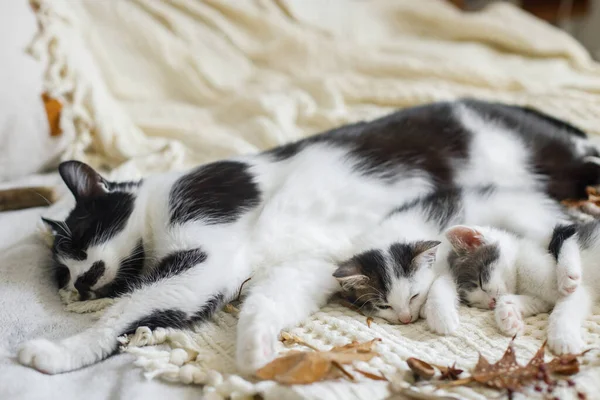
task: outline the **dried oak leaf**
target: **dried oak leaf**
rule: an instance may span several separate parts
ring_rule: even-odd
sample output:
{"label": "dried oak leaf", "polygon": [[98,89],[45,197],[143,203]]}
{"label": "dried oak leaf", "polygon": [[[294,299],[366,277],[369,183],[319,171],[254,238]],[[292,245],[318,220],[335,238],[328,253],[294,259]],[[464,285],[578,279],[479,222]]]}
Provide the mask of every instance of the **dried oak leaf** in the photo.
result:
{"label": "dried oak leaf", "polygon": [[[326,352],[318,351],[306,352],[292,351],[281,357],[274,360],[256,372],[257,377],[264,380],[273,380],[283,384],[307,384],[329,379],[336,379],[343,375],[352,380],[355,379],[343,368],[343,364],[349,364],[355,361],[368,361],[379,355],[372,348],[380,339],[374,339],[363,343],[353,342],[344,346],[335,347]],[[299,343],[298,338],[294,338],[294,342]],[[306,344],[300,341],[300,344]]]}
{"label": "dried oak leaf", "polygon": [[579,368],[579,364],[578,357],[584,353],[576,355],[565,355],[555,358],[549,362],[544,362],[545,343],[540,347],[536,353],[526,365],[522,366],[517,363],[513,345],[514,337],[504,354],[500,360],[494,364],[490,364],[487,359],[480,354],[479,359],[470,377],[456,380],[447,385],[456,386],[476,382],[497,389],[506,389],[510,392],[518,391],[524,386],[537,381],[544,380],[548,380],[548,373],[554,373],[568,375],[578,372]]}

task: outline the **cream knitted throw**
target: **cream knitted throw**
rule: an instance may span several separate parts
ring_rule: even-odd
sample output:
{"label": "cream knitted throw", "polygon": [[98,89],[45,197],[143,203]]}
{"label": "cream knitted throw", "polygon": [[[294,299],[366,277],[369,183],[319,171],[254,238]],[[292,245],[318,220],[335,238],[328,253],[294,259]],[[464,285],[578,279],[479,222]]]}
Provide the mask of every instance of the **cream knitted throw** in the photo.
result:
{"label": "cream knitted throw", "polygon": [[[345,1],[289,0],[202,1],[112,0],[93,1],[33,0],[42,31],[30,50],[46,63],[45,88],[66,103],[61,123],[66,134],[75,138],[64,158],[76,158],[113,171],[112,178],[134,178],[150,173],[181,168],[242,153],[251,153],[352,121],[373,118],[400,107],[463,96],[474,96],[534,107],[571,122],[592,134],[600,134],[600,68],[571,37],[503,3],[476,14],[463,14],[442,0]],[[138,364],[150,375],[177,382],[203,384],[207,398],[244,397],[258,392],[267,398],[340,398],[380,399],[401,386],[398,372],[406,369],[405,359],[411,355],[442,364],[457,361],[460,367],[472,367],[479,351],[492,360],[499,357],[509,340],[498,333],[490,313],[461,308],[462,327],[454,336],[439,337],[430,333],[422,321],[408,326],[392,326],[378,320],[369,329],[362,315],[332,304],[290,331],[312,344],[325,349],[332,345],[381,337],[380,356],[361,368],[393,377],[396,385],[362,379],[361,383],[333,382],[286,388],[270,382],[257,383],[237,376],[233,361],[236,315],[220,312],[213,323],[192,332],[141,329],[127,342],[127,350],[139,355]],[[545,337],[546,315],[527,319],[527,332],[515,342],[521,361],[531,356]],[[587,356],[589,364],[576,380],[591,396],[600,392],[600,373],[594,353]],[[585,324],[584,339],[591,345],[598,342],[600,331],[600,308]],[[465,388],[454,390],[455,395],[465,398],[486,398],[485,394]],[[138,347],[163,343],[162,347]]]}

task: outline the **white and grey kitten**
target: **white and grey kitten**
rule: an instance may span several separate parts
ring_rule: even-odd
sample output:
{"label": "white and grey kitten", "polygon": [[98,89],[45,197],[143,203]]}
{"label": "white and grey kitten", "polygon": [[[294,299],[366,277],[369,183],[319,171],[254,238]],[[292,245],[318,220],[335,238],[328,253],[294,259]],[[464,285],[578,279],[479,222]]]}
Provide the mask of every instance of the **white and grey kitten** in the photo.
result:
{"label": "white and grey kitten", "polygon": [[[462,255],[455,267],[457,271],[463,271],[465,279],[461,283],[461,293],[466,303],[481,308],[494,308],[496,321],[501,331],[509,336],[519,333],[524,329],[524,317],[553,310],[549,318],[548,333],[548,346],[554,353],[579,353],[584,345],[581,336],[581,324],[590,313],[593,302],[597,301],[600,293],[600,229],[600,222],[594,221],[576,225],[559,225],[554,230],[548,248],[508,232],[487,227],[464,227],[463,240],[473,243],[472,247]],[[477,255],[483,251],[493,253],[494,257],[484,261]],[[496,299],[494,307],[484,307],[488,299]]]}
{"label": "white and grey kitten", "polygon": [[[355,254],[340,264],[334,275],[342,285],[344,297],[362,308],[366,312],[394,323],[413,323],[420,315],[425,317],[431,330],[441,334],[452,333],[459,325],[458,309],[458,289],[467,284],[463,276],[452,268],[457,264],[457,252],[470,250],[474,243],[466,240],[464,233],[465,228],[456,224],[480,224],[508,229],[539,243],[548,243],[551,228],[566,218],[561,207],[556,201],[541,193],[533,191],[490,187],[465,189],[442,190],[409,203],[397,209],[377,226],[369,230],[355,241]],[[472,255],[477,264],[496,259],[495,249],[482,248],[480,252]],[[486,298],[471,299],[485,306],[495,301],[494,297]],[[480,277],[486,282],[490,277],[484,274]]]}

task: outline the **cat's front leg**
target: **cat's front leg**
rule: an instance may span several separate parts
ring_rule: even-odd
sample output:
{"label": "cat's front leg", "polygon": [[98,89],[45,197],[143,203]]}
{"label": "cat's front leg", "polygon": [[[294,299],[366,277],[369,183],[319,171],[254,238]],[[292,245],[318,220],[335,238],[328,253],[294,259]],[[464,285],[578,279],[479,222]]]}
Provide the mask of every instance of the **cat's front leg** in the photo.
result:
{"label": "cat's front leg", "polygon": [[[93,326],[78,334],[59,341],[51,341],[44,339],[37,339],[24,343],[18,352],[18,359],[21,364],[32,367],[44,373],[53,374],[75,370],[98,362],[110,356],[118,350],[117,337],[125,333],[132,333],[140,326],[147,326],[153,329],[160,327],[182,328],[209,317],[223,302],[230,294],[211,272],[206,264],[200,268],[191,268],[177,275],[164,278],[142,287],[117,300]],[[175,267],[170,271],[176,271]]]}
{"label": "cat's front leg", "polygon": [[458,311],[458,296],[455,282],[449,274],[443,274],[435,279],[428,293],[428,297],[424,306],[424,314],[428,325],[431,330],[438,334],[445,335],[453,333],[460,326],[460,321]]}
{"label": "cat's front leg", "polygon": [[510,294],[501,296],[498,300],[494,310],[496,323],[503,334],[510,336],[514,336],[515,334],[522,333],[525,325],[523,319],[525,317],[549,311],[552,305],[536,297],[525,295],[514,295]]}
{"label": "cat's front leg", "polygon": [[333,292],[340,289],[336,279],[332,276],[335,266],[326,262],[314,260],[289,262],[275,267],[251,288],[248,295],[242,305],[237,332],[237,364],[239,369],[246,373],[251,374],[275,358],[275,346],[281,330],[297,324],[318,310],[327,300]]}
{"label": "cat's front leg", "polygon": [[587,290],[584,286],[580,286],[573,294],[564,297],[558,300],[549,318],[548,329],[548,346],[551,351],[557,354],[577,354],[583,350],[584,344],[581,334],[581,327],[584,320],[589,314],[591,310],[592,298]]}

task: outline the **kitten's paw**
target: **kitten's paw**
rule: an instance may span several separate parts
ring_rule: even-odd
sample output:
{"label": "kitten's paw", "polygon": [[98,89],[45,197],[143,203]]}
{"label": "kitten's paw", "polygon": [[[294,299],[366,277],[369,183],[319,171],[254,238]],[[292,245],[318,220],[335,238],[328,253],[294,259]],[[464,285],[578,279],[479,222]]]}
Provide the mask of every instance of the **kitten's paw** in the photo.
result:
{"label": "kitten's paw", "polygon": [[37,339],[28,342],[21,346],[18,352],[18,359],[21,364],[30,367],[47,374],[54,374],[68,371],[72,369],[70,359],[68,355],[60,345],[45,339]]}
{"label": "kitten's paw", "polygon": [[557,267],[557,274],[558,288],[560,293],[566,296],[572,294],[578,287],[581,281],[581,276],[578,272],[574,271],[570,271],[565,268]]}
{"label": "kitten's paw", "polygon": [[236,353],[236,360],[238,368],[243,372],[249,375],[253,374],[257,370],[272,361],[276,357],[275,345],[278,339],[278,333],[266,326],[263,326],[252,329],[244,329],[243,332],[238,331],[238,336]]}
{"label": "kitten's paw", "polygon": [[524,329],[524,323],[519,306],[511,299],[506,297],[501,297],[497,303],[495,309],[495,318],[498,326],[502,333],[509,336],[513,336],[516,334],[522,333]]}
{"label": "kitten's paw", "polygon": [[548,330],[548,336],[547,341],[549,349],[554,353],[558,355],[563,354],[578,354],[584,349],[585,344],[581,336],[580,328],[551,326]]}
{"label": "kitten's paw", "polygon": [[426,309],[425,314],[427,323],[431,331],[440,335],[446,335],[451,334],[457,330],[460,324],[459,316],[457,310],[453,308],[439,307],[432,304],[425,304]]}

